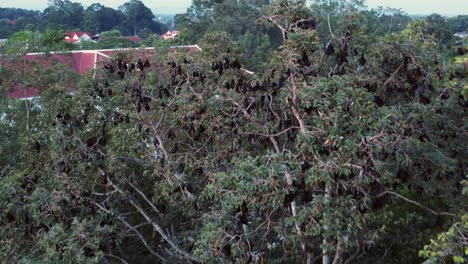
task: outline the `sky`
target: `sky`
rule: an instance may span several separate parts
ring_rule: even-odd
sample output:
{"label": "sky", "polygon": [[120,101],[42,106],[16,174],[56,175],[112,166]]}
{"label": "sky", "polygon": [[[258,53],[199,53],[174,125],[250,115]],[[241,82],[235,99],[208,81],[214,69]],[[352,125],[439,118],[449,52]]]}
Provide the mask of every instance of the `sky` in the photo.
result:
{"label": "sky", "polygon": [[438,13],[444,15],[468,15],[468,0],[367,0],[367,5],[370,7],[385,6],[383,7],[401,8],[409,14],[427,14]]}
{"label": "sky", "polygon": [[[184,13],[191,4],[191,0],[142,0],[143,3],[148,7],[154,11],[152,12],[159,14],[180,13]],[[0,7],[12,7],[28,9],[41,10],[45,9],[48,5],[48,0],[0,0]],[[129,1],[127,0],[70,0],[73,2],[78,2],[82,3],[85,8],[93,3],[97,2],[104,5],[110,7],[115,8]]]}
{"label": "sky", "polygon": [[[370,8],[380,6],[396,8],[401,8],[409,14],[425,14],[438,13],[444,15],[468,15],[468,0],[367,0],[367,3]],[[184,13],[191,3],[191,0],[143,0],[144,4],[153,10],[153,12],[158,14],[179,13]],[[42,10],[47,7],[48,0],[0,0],[0,7],[13,7],[29,9]],[[74,2],[80,2],[86,7],[93,3],[98,2],[106,6],[116,8],[128,1],[126,0],[71,0]]]}

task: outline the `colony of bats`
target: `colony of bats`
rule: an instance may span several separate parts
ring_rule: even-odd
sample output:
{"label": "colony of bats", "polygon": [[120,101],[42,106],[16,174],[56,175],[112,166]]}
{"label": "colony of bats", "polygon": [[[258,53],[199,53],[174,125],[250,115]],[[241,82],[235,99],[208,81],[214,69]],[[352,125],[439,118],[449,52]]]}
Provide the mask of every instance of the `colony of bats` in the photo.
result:
{"label": "colony of bats", "polygon": [[[168,81],[156,87],[157,94],[149,96],[139,83],[126,87],[123,94],[133,105],[134,111],[121,112],[116,110],[109,116],[99,121],[98,133],[84,142],[83,158],[89,158],[90,153],[96,153],[98,158],[103,159],[100,148],[106,145],[108,122],[116,126],[122,123],[129,124],[138,119],[130,117],[143,111],[150,112],[154,106],[153,100],[158,100],[160,107],[166,107],[164,100],[176,96],[176,88],[184,86],[201,87],[215,83],[220,84],[220,89],[240,94],[242,98],[241,105],[249,115],[256,111],[261,111],[269,122],[275,123],[274,133],[291,129],[280,137],[286,142],[294,138],[297,132],[293,127],[297,127],[297,120],[276,108],[273,103],[282,90],[286,89],[291,76],[297,74],[303,78],[323,78],[355,72],[369,66],[368,60],[370,56],[363,51],[350,50],[348,42],[353,38],[352,32],[348,31],[338,40],[328,42],[322,51],[313,51],[328,59],[327,67],[334,66],[332,71],[316,68],[307,52],[302,51],[295,62],[298,67],[294,70],[287,68],[282,71],[273,67],[260,78],[254,78],[242,68],[241,61],[228,54],[214,61],[203,70],[189,65],[193,63],[185,58],[180,61],[171,61],[157,67],[157,71],[165,70],[168,74]],[[380,66],[384,80],[389,80],[400,64],[404,64],[394,87],[384,87],[385,93],[376,94],[379,87],[383,84],[382,80],[364,81],[360,85],[375,94],[374,98],[375,104],[379,107],[385,106],[393,88],[403,87],[397,81],[407,84],[411,87],[409,95],[417,95],[421,103],[428,105],[431,101],[428,94],[436,92],[433,84],[426,81],[427,73],[423,67],[415,63],[411,54],[402,53],[399,61],[385,57]],[[115,96],[109,81],[129,79],[136,74],[143,77],[145,72],[154,70],[148,59],[139,59],[135,62],[120,59],[104,64],[104,68],[108,75],[104,85],[97,85],[91,95],[97,100]],[[314,192],[321,192],[323,188],[318,182],[315,189],[305,183],[304,179],[308,166],[306,161],[301,168],[301,179],[294,183],[295,189],[287,194],[284,201],[285,206],[297,199],[305,203],[310,202]],[[182,127],[193,140],[200,141],[207,130],[200,121],[206,113],[206,109],[202,108],[197,111],[184,117],[184,123]],[[81,116],[73,117],[68,113],[59,113],[52,124],[65,126],[71,129],[88,123],[88,109],[84,109]],[[242,225],[248,223],[248,209],[243,203],[236,212],[237,224],[237,234],[241,233]],[[290,34],[303,29],[312,29],[316,27],[316,21],[312,19],[299,20],[290,27]],[[231,120],[223,129],[230,132],[232,137],[240,137],[240,126]],[[373,196],[377,196],[383,192],[382,186],[375,182],[371,184],[370,191]],[[189,183],[176,187],[171,194],[186,191],[192,191]],[[373,200],[373,209],[380,209],[386,196]],[[262,136],[246,135],[245,140],[252,142],[260,142]],[[302,107],[303,112],[311,116],[317,111],[314,107]],[[328,155],[334,148],[325,144],[319,154]],[[176,132],[171,128],[165,136],[170,140],[176,138]],[[173,143],[170,152],[177,152],[181,146],[177,143]],[[228,243],[222,250],[225,255],[231,254]],[[37,141],[32,148],[39,153],[41,146]],[[139,131],[145,131],[149,136],[149,130],[138,123]],[[441,99],[448,99],[448,94],[441,93]],[[343,106],[344,111],[351,111],[351,106]],[[364,195],[355,192],[355,196]],[[434,65],[439,64],[435,58]],[[354,66],[358,69],[349,69]],[[194,123],[200,124],[194,127]]]}

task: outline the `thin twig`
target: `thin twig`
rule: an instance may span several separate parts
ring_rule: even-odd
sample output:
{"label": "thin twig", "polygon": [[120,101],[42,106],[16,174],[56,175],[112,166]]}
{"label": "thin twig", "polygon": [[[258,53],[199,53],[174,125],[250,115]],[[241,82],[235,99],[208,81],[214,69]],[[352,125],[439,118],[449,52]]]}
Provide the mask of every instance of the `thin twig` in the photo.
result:
{"label": "thin twig", "polygon": [[332,37],[332,38],[337,39],[333,32],[332,31],[330,20],[330,14],[336,12],[336,10],[330,13],[327,13],[327,19],[329,31]]}
{"label": "thin twig", "polygon": [[384,82],[383,87],[385,87],[394,77],[400,70],[404,65],[404,63],[402,63],[390,77]]}
{"label": "thin twig", "polygon": [[136,191],[137,191],[140,195],[151,207],[162,219],[163,217],[163,215],[149,199],[142,191],[137,188],[131,183],[129,181],[129,185]]}
{"label": "thin twig", "polygon": [[[150,223],[153,227],[162,237],[170,246],[186,258],[193,261],[198,262],[198,260],[190,253],[186,251],[182,248],[163,230],[159,224],[154,221],[150,216],[135,200],[131,199],[129,199],[129,201],[146,220],[149,224]],[[108,183],[112,186],[120,193],[126,197],[126,193],[116,185],[115,185],[109,177],[107,177]]]}
{"label": "thin twig", "polygon": [[456,215],[451,213],[445,212],[439,213],[415,201],[405,197],[397,193],[389,191],[386,191],[375,197],[380,197],[386,195],[386,194],[390,194],[402,199],[409,203],[413,204],[430,212],[435,215],[445,215],[449,216],[456,217]]}
{"label": "thin twig", "polygon": [[136,234],[140,239],[151,254],[157,257],[162,260],[165,260],[165,258],[158,253],[153,250],[145,239],[139,231],[135,227],[131,225],[121,216],[117,216],[117,218]]}

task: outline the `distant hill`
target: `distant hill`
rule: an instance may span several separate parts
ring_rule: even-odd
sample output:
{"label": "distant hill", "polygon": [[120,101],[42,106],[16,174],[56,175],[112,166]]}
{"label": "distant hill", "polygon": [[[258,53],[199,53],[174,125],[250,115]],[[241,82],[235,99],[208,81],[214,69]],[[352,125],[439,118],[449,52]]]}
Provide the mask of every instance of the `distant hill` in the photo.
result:
{"label": "distant hill", "polygon": [[408,16],[412,19],[418,19],[423,18],[429,16],[428,14],[409,14]]}
{"label": "distant hill", "polygon": [[[432,14],[409,14],[408,16],[413,19],[414,19],[424,18],[429,16]],[[446,17],[454,17],[463,16],[465,15],[461,15],[445,14],[439,14]]]}

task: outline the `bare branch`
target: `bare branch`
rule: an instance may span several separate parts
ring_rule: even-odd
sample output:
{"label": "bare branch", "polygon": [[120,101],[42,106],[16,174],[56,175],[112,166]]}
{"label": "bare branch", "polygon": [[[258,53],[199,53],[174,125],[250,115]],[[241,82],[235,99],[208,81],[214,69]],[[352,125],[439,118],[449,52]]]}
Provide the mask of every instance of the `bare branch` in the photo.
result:
{"label": "bare branch", "polygon": [[384,82],[383,87],[385,87],[394,77],[404,65],[404,63],[402,63],[390,77]]}
{"label": "bare branch", "polygon": [[140,239],[145,246],[149,251],[151,254],[159,258],[159,259],[164,260],[165,258],[153,250],[145,239],[139,231],[135,227],[131,225],[121,216],[117,216],[118,219],[123,223],[131,230],[136,233],[136,234]]}
{"label": "bare branch", "polygon": [[140,194],[140,195],[152,208],[160,217],[161,218],[165,217],[164,216],[149,199],[142,191],[137,188],[131,183],[129,181],[129,185],[136,191]]}
{"label": "bare branch", "polygon": [[[183,256],[188,259],[193,261],[198,262],[196,258],[190,253],[186,251],[177,244],[159,225],[159,224],[155,222],[153,218],[152,219],[148,213],[135,201],[135,200],[131,199],[129,201],[136,210],[145,218],[147,222],[151,224],[153,227],[162,237],[169,245]],[[115,184],[112,181],[109,177],[107,177],[108,183],[112,186],[120,193],[126,196],[126,193]]]}
{"label": "bare branch", "polygon": [[358,255],[361,249],[360,247],[361,243],[358,243],[356,251],[348,258],[344,264],[348,264],[352,262]]}
{"label": "bare branch", "polygon": [[329,31],[333,39],[337,39],[332,30],[330,20],[330,14],[335,12],[336,10],[330,13],[327,13],[327,20]]}
{"label": "bare branch", "polygon": [[390,194],[395,196],[406,201],[407,202],[415,205],[421,208],[426,210],[435,215],[445,215],[449,216],[456,217],[456,215],[451,213],[445,212],[439,213],[415,201],[405,197],[397,193],[389,191],[386,191],[375,197],[380,197],[386,195],[386,194]]}
{"label": "bare branch", "polygon": [[280,18],[281,20],[280,16],[271,16],[265,17],[264,15],[264,18],[268,19],[270,21],[278,27],[281,31],[283,36],[283,40],[286,40],[287,38],[287,29],[282,26],[279,22]]}

